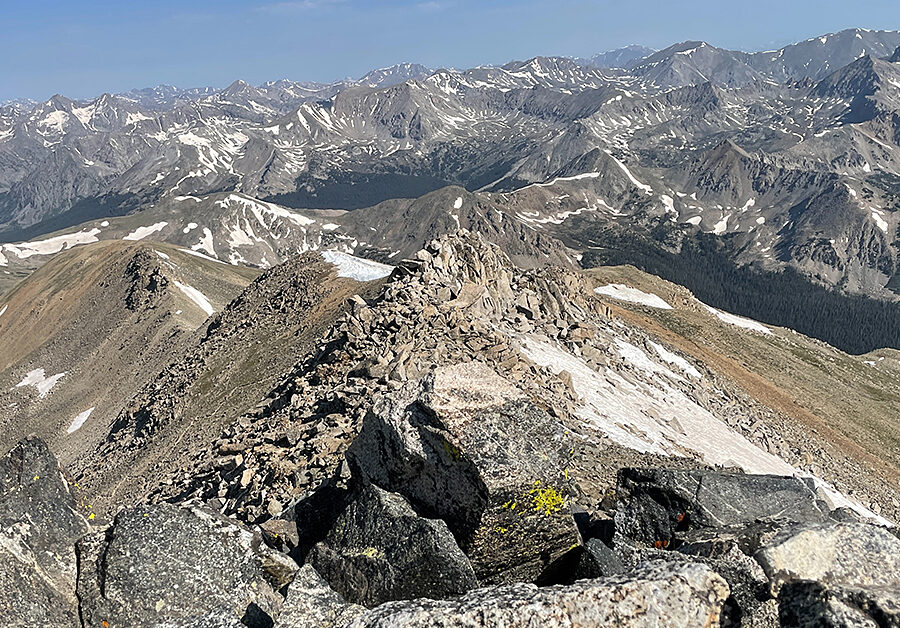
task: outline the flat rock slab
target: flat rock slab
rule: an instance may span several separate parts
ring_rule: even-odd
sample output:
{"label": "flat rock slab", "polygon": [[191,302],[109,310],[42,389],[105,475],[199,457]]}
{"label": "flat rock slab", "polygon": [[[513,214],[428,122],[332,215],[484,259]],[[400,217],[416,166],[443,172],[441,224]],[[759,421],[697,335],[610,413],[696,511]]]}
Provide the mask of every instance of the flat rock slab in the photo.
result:
{"label": "flat rock slab", "polygon": [[496,628],[519,628],[544,626],[580,628],[609,627],[627,628],[669,626],[705,628],[718,625],[723,604],[729,593],[727,583],[707,567],[696,564],[673,565],[664,563],[648,563],[629,575],[595,580],[581,580],[572,585],[541,588],[523,583],[478,589],[458,598],[441,601],[424,599],[384,604],[346,624],[347,628]]}
{"label": "flat rock slab", "polygon": [[667,546],[678,536],[678,532],[701,528],[720,528],[764,521],[804,522],[825,520],[831,511],[805,481],[793,477],[720,472],[708,470],[654,469],[639,469],[627,468],[619,471],[617,493],[619,504],[615,517],[617,533],[646,544],[662,544]]}
{"label": "flat rock slab", "polygon": [[28,439],[21,442],[0,460],[0,624],[5,626],[18,625],[54,627],[59,626],[80,626],[75,592],[77,568],[75,544],[90,528],[87,521],[78,511],[74,497],[53,455],[44,442],[38,439]]}
{"label": "flat rock slab", "polygon": [[307,560],[346,600],[372,607],[387,601],[422,597],[443,598],[461,594],[476,587],[478,583],[471,565],[443,520],[420,518],[402,496],[368,484],[338,517],[323,542],[314,547]]}
{"label": "flat rock slab", "polygon": [[122,511],[105,533],[88,538],[81,546],[83,565],[78,585],[85,625],[100,626],[106,621],[111,626],[213,626],[240,625],[267,626],[280,609],[283,599],[278,590],[290,583],[298,567],[291,559],[264,546],[259,535],[199,504],[189,503],[182,506],[162,504]]}
{"label": "flat rock slab", "polygon": [[571,443],[563,426],[532,403],[521,391],[484,364],[473,362],[438,368],[428,376],[378,400],[365,419],[361,432],[347,454],[356,472],[378,486],[405,496],[421,515],[445,520],[482,582],[495,583],[532,580],[580,541],[569,507],[564,470]]}

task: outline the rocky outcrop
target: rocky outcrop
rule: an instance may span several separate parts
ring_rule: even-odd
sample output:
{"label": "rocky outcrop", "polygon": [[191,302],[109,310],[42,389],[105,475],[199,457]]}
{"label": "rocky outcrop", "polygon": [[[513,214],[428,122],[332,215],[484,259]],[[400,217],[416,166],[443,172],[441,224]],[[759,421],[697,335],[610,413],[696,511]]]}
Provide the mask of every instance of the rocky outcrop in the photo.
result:
{"label": "rocky outcrop", "polygon": [[864,523],[831,522],[803,524],[787,528],[774,537],[768,545],[755,554],[755,558],[762,566],[770,580],[773,592],[777,593],[784,583],[797,580],[812,580],[825,584],[843,585],[860,587],[881,586],[897,586],[900,572],[900,540],[885,529]]}
{"label": "rocky outcrop", "polygon": [[717,472],[704,470],[652,469],[624,469],[619,472],[617,494],[619,502],[615,517],[617,532],[643,544],[668,547],[687,531],[708,528],[724,528],[768,521],[806,522],[824,520],[830,510],[805,481],[790,477]]}
{"label": "rocky outcrop", "polygon": [[419,517],[402,496],[368,485],[337,518],[323,542],[315,546],[308,558],[309,563],[347,600],[372,607],[387,601],[420,597],[443,598],[461,594],[478,585],[472,567],[443,521]]}
{"label": "rocky outcrop", "polygon": [[883,564],[891,574],[896,573],[900,541],[879,527],[855,522],[843,511],[830,511],[805,481],[790,477],[748,475],[708,470],[624,469],[619,472],[619,490],[616,514],[616,551],[628,566],[652,558],[676,562],[699,562],[709,566],[729,584],[731,595],[722,614],[729,626],[777,626],[778,604],[775,599],[783,583],[805,578],[823,584],[867,586],[885,584],[875,573]]}
{"label": "rocky outcrop", "polygon": [[74,496],[54,457],[42,440],[31,438],[18,444],[0,460],[0,624],[9,625],[43,626],[48,628],[80,626],[77,609],[76,585],[77,563],[74,543],[89,530],[89,523],[78,511]]}
{"label": "rocky outcrop", "polygon": [[188,503],[182,506],[165,504],[122,511],[106,532],[88,538],[79,545],[83,563],[77,586],[85,625],[141,626],[168,625],[199,626],[267,626],[280,609],[283,599],[278,591],[290,583],[298,567],[291,559],[268,548],[257,534],[201,505]]}
{"label": "rocky outcrop", "polygon": [[724,581],[707,567],[695,564],[674,566],[663,563],[652,563],[642,567],[629,576],[594,580],[582,580],[572,585],[541,588],[528,584],[516,584],[479,589],[456,599],[444,601],[420,600],[388,603],[359,617],[349,625],[355,628],[407,628],[431,626],[485,628],[497,626],[520,628],[539,626],[577,626],[581,628],[671,626],[704,628],[718,625],[723,602],[728,595],[728,588]]}
{"label": "rocky outcrop", "polygon": [[411,383],[375,403],[348,454],[353,466],[369,481],[405,496],[423,514],[445,520],[482,581],[493,583],[532,579],[580,540],[569,509],[564,470],[567,440],[563,426],[532,404],[521,391],[482,363],[470,363],[438,368],[423,380]]}

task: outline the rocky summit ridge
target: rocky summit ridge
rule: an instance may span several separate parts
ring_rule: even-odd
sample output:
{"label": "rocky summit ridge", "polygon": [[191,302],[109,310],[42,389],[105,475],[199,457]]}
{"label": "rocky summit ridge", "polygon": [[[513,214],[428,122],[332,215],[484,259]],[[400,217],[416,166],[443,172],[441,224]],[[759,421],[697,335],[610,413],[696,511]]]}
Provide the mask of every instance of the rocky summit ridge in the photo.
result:
{"label": "rocky summit ridge", "polygon": [[[74,626],[263,626],[289,627],[486,626],[894,626],[900,619],[900,541],[892,524],[900,515],[895,484],[838,450],[826,437],[764,406],[717,373],[616,313],[584,274],[553,266],[522,270],[480,234],[461,230],[431,242],[381,280],[362,282],[340,277],[314,252],[264,274],[202,328],[184,363],[139,395],[102,442],[62,470],[42,439],[26,437],[0,460],[0,622],[9,625]],[[176,413],[160,400],[210,373],[241,373],[232,340],[288,324],[295,308],[312,321],[296,329],[288,360],[273,362],[258,403],[191,433],[194,409]],[[159,457],[157,468],[121,464],[137,447],[151,458],[178,445],[188,449],[174,466]],[[114,469],[123,488],[113,499],[92,476]],[[326,320],[313,315],[323,291],[337,298],[337,312]],[[220,393],[200,387],[194,403],[219,400]],[[139,422],[142,407],[153,409],[147,424]]]}

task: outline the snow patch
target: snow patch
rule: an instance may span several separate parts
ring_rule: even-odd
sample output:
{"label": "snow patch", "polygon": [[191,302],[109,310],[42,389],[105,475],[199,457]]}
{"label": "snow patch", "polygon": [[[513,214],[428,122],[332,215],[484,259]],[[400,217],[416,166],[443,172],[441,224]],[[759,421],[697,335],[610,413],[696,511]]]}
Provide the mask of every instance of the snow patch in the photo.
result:
{"label": "snow patch", "polygon": [[209,228],[203,227],[203,235],[198,243],[192,246],[191,249],[196,251],[200,249],[203,249],[212,256],[216,258],[216,253],[214,248],[213,235]]}
{"label": "snow patch", "polygon": [[136,112],[127,114],[125,124],[128,125],[136,124],[138,122],[146,120],[150,120],[153,119],[139,112]]}
{"label": "snow patch", "polygon": [[267,214],[272,217],[283,218],[287,219],[296,224],[302,226],[307,226],[315,223],[315,221],[301,214],[290,211],[280,206],[235,194],[231,194],[223,200],[216,202],[216,205],[226,209],[232,203],[241,205],[252,212],[259,223],[267,228],[270,228],[263,219],[263,215]]}
{"label": "snow patch", "polygon": [[617,299],[659,309],[672,309],[674,308],[657,295],[644,292],[635,288],[630,287],[623,284],[610,284],[593,289],[595,293],[611,297]]}
{"label": "snow patch", "polygon": [[558,346],[532,336],[523,336],[521,344],[523,352],[529,359],[558,373],[565,369],[572,377],[572,383],[582,402],[576,413],[586,424],[604,434],[619,445],[640,451],[667,456],[681,456],[680,447],[697,452],[706,463],[727,466],[739,466],[749,473],[792,475],[796,472],[790,464],[756,446],[676,388],[660,381],[655,384],[627,381],[613,370],[595,371],[580,358],[574,356]]}
{"label": "snow patch", "polygon": [[16,384],[16,388],[20,388],[26,386],[31,386],[37,389],[40,398],[44,398],[64,375],[66,375],[66,371],[47,378],[43,368],[38,368],[27,373],[23,380]]}
{"label": "snow patch", "polygon": [[463,197],[459,197],[454,201],[453,208],[457,210],[461,208],[463,203]]}
{"label": "snow patch", "polygon": [[123,240],[134,241],[138,241],[156,232],[160,231],[168,225],[168,222],[163,221],[149,226],[141,226],[124,237]]}
{"label": "snow patch", "polygon": [[394,267],[333,250],[322,251],[323,258],[338,268],[338,277],[344,277],[354,279],[358,281],[370,281],[387,277],[393,271]]}
{"label": "snow patch", "polygon": [[213,314],[216,311],[206,297],[198,290],[188,285],[175,281],[174,280],[175,285],[192,301],[199,307],[209,316]]}
{"label": "snow patch", "polygon": [[639,181],[638,181],[626,166],[608,151],[606,151],[607,153],[625,174],[631,182],[632,184],[641,189],[647,194],[652,194],[652,187]]}
{"label": "snow patch", "polygon": [[71,434],[78,430],[86,421],[94,410],[96,408],[92,407],[78,414],[73,420],[67,431],[68,434]]}
{"label": "snow patch", "polygon": [[643,350],[636,346],[623,340],[616,338],[614,342],[617,351],[622,358],[628,363],[637,368],[650,374],[661,374],[666,375],[673,379],[682,379],[671,371],[651,360]]}
{"label": "snow patch", "polygon": [[725,312],[709,306],[701,302],[701,305],[710,313],[714,315],[723,322],[746,329],[769,335],[773,333],[769,328],[754,320],[742,317]]}
{"label": "snow patch", "polygon": [[661,345],[651,341],[649,343],[660,358],[669,363],[674,365],[687,374],[697,379],[702,379],[701,373],[685,359],[678,355],[669,351]]}
{"label": "snow patch", "polygon": [[884,233],[888,233],[888,223],[883,219],[881,211],[873,208],[871,210],[871,216],[874,221],[879,229],[881,229]]}
{"label": "snow patch", "polygon": [[189,249],[180,248],[179,251],[188,254],[198,257],[205,260],[222,264],[226,264],[223,261],[206,255],[197,251]]}
{"label": "snow patch", "polygon": [[20,259],[25,259],[35,255],[51,255],[78,245],[99,242],[97,235],[101,233],[101,229],[93,228],[89,230],[84,230],[71,234],[67,234],[39,241],[14,244],[6,244],[2,247],[8,252],[14,254]]}
{"label": "snow patch", "polygon": [[723,216],[721,220],[716,223],[713,227],[712,233],[716,235],[720,235],[724,234],[727,230],[728,221],[731,217],[731,213]]}

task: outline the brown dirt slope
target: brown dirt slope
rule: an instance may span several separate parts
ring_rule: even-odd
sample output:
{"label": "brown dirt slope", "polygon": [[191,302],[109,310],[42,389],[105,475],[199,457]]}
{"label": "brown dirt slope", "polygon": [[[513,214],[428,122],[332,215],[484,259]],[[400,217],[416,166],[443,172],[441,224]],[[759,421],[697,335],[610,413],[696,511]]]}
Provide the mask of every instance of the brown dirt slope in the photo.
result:
{"label": "brown dirt slope", "polygon": [[72,466],[83,489],[92,497],[96,510],[110,510],[141,497],[156,484],[161,475],[189,464],[191,451],[217,436],[224,427],[261,402],[277,380],[283,377],[340,315],[347,299],[355,293],[376,290],[381,281],[362,284],[335,276],[335,267],[323,261],[319,253],[307,253],[263,273],[222,311],[209,319],[194,335],[179,358],[172,361],[134,396],[117,418],[105,441],[98,447],[79,456]]}
{"label": "brown dirt slope", "polygon": [[[0,300],[0,309],[6,308],[0,319],[0,408],[0,451],[32,432],[46,439],[64,464],[105,437],[111,423],[131,397],[164,365],[183,350],[184,343],[207,318],[207,312],[178,285],[195,290],[215,309],[220,309],[247,285],[256,274],[253,269],[237,268],[207,261],[162,244],[110,241],[79,247],[56,256]],[[35,385],[17,386],[40,368],[45,378],[63,374],[44,396]],[[75,416],[94,408],[82,427],[69,434]]]}

